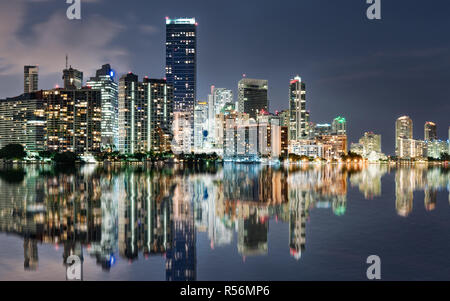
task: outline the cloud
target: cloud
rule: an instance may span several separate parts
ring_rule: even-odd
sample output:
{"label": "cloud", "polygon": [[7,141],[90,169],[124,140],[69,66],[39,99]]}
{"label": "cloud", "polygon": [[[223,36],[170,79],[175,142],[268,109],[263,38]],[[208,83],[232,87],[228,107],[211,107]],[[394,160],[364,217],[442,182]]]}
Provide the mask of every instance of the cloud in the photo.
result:
{"label": "cloud", "polygon": [[[24,65],[33,64],[39,64],[41,75],[60,73],[65,65],[65,55],[69,54],[70,64],[88,74],[93,74],[103,63],[112,62],[117,70],[129,70],[126,58],[129,52],[119,46],[111,46],[112,42],[119,34],[125,30],[124,26],[98,15],[83,16],[83,20],[68,20],[64,11],[59,11],[50,15],[50,18],[43,22],[25,26],[30,1],[22,0],[0,2],[0,75],[14,75],[22,73]],[[98,0],[91,0],[87,2],[98,2]]]}
{"label": "cloud", "polygon": [[138,27],[140,28],[139,29],[142,34],[144,34],[151,35],[159,32],[159,28],[155,26],[149,25],[142,25]]}

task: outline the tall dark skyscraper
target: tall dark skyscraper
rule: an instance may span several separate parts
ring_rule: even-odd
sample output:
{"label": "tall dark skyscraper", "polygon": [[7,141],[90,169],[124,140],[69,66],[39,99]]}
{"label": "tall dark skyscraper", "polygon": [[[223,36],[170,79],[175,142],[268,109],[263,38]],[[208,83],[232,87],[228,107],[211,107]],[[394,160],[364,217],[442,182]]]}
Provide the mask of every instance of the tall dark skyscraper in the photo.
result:
{"label": "tall dark skyscraper", "polygon": [[256,119],[257,115],[261,110],[268,111],[268,81],[266,80],[252,79],[248,78],[244,78],[238,82],[238,90],[239,112],[249,114],[251,118]]}
{"label": "tall dark skyscraper", "polygon": [[174,86],[174,112],[187,112],[192,113],[192,122],[193,120],[194,105],[196,100],[197,56],[197,24],[194,18],[182,18],[174,19],[166,18],[166,74],[167,84]]}

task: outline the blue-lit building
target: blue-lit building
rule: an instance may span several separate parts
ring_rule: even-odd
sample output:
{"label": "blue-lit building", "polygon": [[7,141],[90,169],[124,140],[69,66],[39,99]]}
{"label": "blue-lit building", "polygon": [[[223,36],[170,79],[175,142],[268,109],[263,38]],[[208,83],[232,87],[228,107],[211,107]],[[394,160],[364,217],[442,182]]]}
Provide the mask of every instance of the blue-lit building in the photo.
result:
{"label": "blue-lit building", "polygon": [[118,117],[119,113],[118,108],[118,85],[115,81],[115,73],[109,64],[105,64],[101,69],[97,70],[95,77],[91,77],[86,85],[92,89],[101,91],[101,108],[102,112],[101,127],[101,131],[102,149],[116,149],[118,146]]}
{"label": "blue-lit building", "polygon": [[182,18],[174,19],[166,18],[166,77],[168,85],[173,85],[174,89],[174,112],[192,112],[192,122],[193,120],[194,105],[196,100],[197,54],[197,24],[194,18]]}

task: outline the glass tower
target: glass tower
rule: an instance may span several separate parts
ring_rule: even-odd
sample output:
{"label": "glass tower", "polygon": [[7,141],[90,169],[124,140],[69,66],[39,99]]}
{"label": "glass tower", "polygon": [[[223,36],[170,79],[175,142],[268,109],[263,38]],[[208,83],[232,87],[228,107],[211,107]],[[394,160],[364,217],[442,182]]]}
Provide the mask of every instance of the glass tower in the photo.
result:
{"label": "glass tower", "polygon": [[101,130],[102,128],[102,149],[114,149],[118,147],[118,84],[114,81],[115,73],[109,64],[105,64],[101,69],[97,70],[95,77],[91,77],[86,85],[92,89],[101,91],[102,111]]}
{"label": "glass tower", "polygon": [[174,86],[174,112],[186,112],[191,113],[191,118],[193,122],[194,103],[196,99],[196,69],[197,54],[196,48],[197,24],[194,18],[184,18],[174,19],[166,18],[166,74],[167,84]]}

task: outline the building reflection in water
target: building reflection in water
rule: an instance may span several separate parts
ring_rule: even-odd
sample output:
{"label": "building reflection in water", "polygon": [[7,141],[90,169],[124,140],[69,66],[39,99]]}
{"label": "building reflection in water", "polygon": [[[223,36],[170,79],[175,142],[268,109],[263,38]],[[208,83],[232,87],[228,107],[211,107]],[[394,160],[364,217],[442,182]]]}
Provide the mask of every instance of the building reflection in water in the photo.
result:
{"label": "building reflection in water", "polygon": [[165,259],[166,280],[175,281],[195,280],[197,276],[197,232],[206,232],[212,249],[236,243],[237,250],[244,260],[250,256],[267,255],[270,242],[268,236],[271,221],[283,222],[289,226],[289,240],[285,243],[291,257],[299,261],[306,247],[306,229],[311,209],[330,210],[337,216],[345,215],[347,206],[347,193],[350,185],[359,189],[367,200],[382,196],[382,179],[386,174],[393,173],[395,178],[395,206],[399,216],[408,216],[413,210],[414,191],[424,191],[425,210],[435,210],[438,191],[450,188],[450,175],[447,169],[435,167],[422,167],[391,169],[387,166],[371,165],[367,167],[338,165],[292,167],[288,168],[253,165],[225,164],[221,167],[185,168],[180,167],[147,169],[129,166],[84,167],[80,169],[62,171],[48,167],[28,167],[24,170],[18,169],[2,170],[0,174],[0,232],[22,236],[24,252],[24,269],[32,271],[38,269],[38,244],[53,244],[56,248],[63,247],[63,265],[69,256],[77,254],[84,263],[84,256],[91,256],[104,271],[109,271],[119,258],[132,262],[141,257],[159,256]]}

